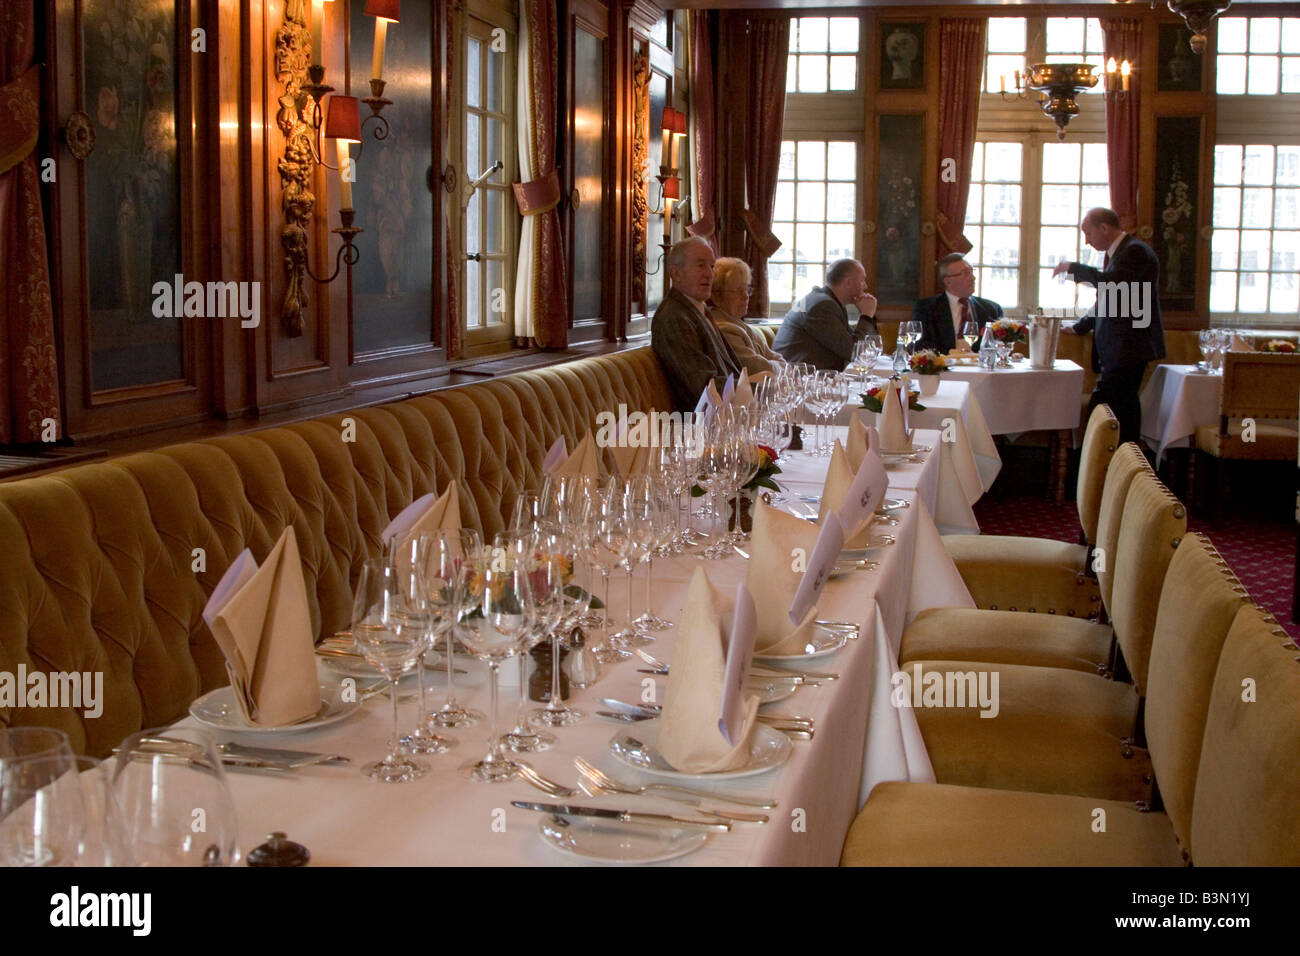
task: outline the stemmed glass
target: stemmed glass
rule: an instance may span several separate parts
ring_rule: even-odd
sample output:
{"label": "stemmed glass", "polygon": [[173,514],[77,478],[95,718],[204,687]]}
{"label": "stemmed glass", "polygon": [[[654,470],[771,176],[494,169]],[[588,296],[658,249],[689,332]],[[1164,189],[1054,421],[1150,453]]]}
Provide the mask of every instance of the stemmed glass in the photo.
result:
{"label": "stemmed glass", "polygon": [[369,663],[389,679],[393,716],[393,729],[386,758],[361,768],[363,775],[383,783],[407,782],[421,777],[426,770],[423,765],[404,756],[398,729],[398,682],[406,666],[427,650],[432,624],[422,566],[417,563],[404,572],[392,561],[371,559],[363,564],[353,602],[353,638],[358,650]]}
{"label": "stemmed glass", "polygon": [[527,652],[552,633],[559,623],[564,611],[563,592],[563,564],[553,537],[536,531],[513,530],[497,534],[494,539],[493,553],[522,564],[527,572],[535,610],[533,627],[528,633],[524,647],[519,655],[519,696],[515,726],[501,738],[501,745],[516,753],[539,752],[548,749],[555,744],[556,738],[550,734],[536,731],[528,724],[526,715],[527,695]]}
{"label": "stemmed glass", "polygon": [[608,615],[609,593],[609,581],[612,571],[622,561],[626,544],[627,530],[622,518],[619,480],[613,477],[594,504],[587,539],[589,561],[602,576],[604,603],[601,626],[604,638],[600,644],[592,648],[593,655],[602,663],[617,663],[631,656],[629,652],[617,646],[610,640]]}
{"label": "stemmed glass", "polygon": [[610,638],[620,648],[643,646],[653,642],[653,637],[639,627],[633,616],[633,581],[636,567],[645,560],[654,546],[654,494],[651,478],[646,475],[630,475],[623,479],[618,490],[621,520],[624,528],[619,566],[627,572],[627,625]]}
{"label": "stemmed glass", "polygon": [[700,483],[711,496],[714,503],[714,517],[710,534],[713,543],[701,553],[701,557],[716,560],[731,554],[731,544],[722,525],[722,501],[733,489],[736,471],[736,457],[739,453],[737,410],[728,406],[719,412],[709,424],[704,437],[704,447],[699,467]]}
{"label": "stemmed glass", "polygon": [[590,599],[590,590],[564,584],[568,570],[575,567],[578,537],[574,530],[586,526],[586,515],[590,508],[590,500],[583,498],[577,506],[580,512],[567,530],[548,538],[548,548],[556,553],[562,573],[558,593],[561,609],[559,620],[550,629],[552,645],[552,677],[550,697],[546,707],[533,710],[529,716],[530,723],[548,727],[568,726],[584,718],[584,714],[567,706],[561,698],[561,644],[565,636],[578,626],[580,621],[587,611]]}
{"label": "stemmed glass", "polygon": [[881,336],[877,333],[869,333],[862,338],[863,350],[862,359],[869,375],[883,351],[883,342]]}
{"label": "stemmed glass", "polygon": [[1204,364],[1207,371],[1213,372],[1214,368],[1214,357],[1216,349],[1214,330],[1208,329],[1203,329],[1198,332],[1198,346],[1204,358]]}
{"label": "stemmed glass", "polygon": [[676,535],[675,517],[677,512],[672,482],[663,475],[652,476],[652,510],[649,524],[651,538],[646,557],[647,566],[645,612],[636,619],[635,624],[643,631],[661,631],[673,628],[675,623],[653,613],[653,564],[655,557],[671,555]]}
{"label": "stemmed glass", "polygon": [[133,861],[139,866],[233,866],[239,859],[237,819],[234,804],[214,741],[207,733],[195,729],[174,727],[136,732],[121,743],[112,770],[112,792],[120,818],[122,840]]}
{"label": "stemmed glass", "polygon": [[[543,484],[538,523],[547,530],[557,530],[565,533],[577,540],[585,540],[594,504],[599,498],[601,490],[600,480],[596,476],[584,475],[547,476]],[[603,623],[601,617],[584,609],[581,616],[574,626],[597,627]],[[583,552],[579,548],[574,555],[573,571],[577,570],[577,557]]]}
{"label": "stemmed glass", "polygon": [[426,710],[426,653],[432,648],[441,629],[441,623],[447,611],[445,600],[428,576],[437,572],[449,554],[454,554],[459,550],[446,531],[439,531],[411,536],[403,540],[394,539],[388,546],[385,560],[394,568],[398,588],[405,595],[409,595],[408,607],[418,607],[428,622],[423,647],[416,659],[418,698],[417,723],[415,729],[400,740],[405,754],[434,754],[447,752],[456,742],[437,733],[432,717]]}
{"label": "stemmed glass", "polygon": [[481,552],[465,564],[460,592],[464,614],[458,627],[463,645],[489,666],[491,687],[491,721],[487,753],[483,759],[463,765],[459,772],[477,782],[494,783],[507,781],[517,775],[519,767],[500,753],[498,736],[499,668],[503,661],[521,652],[534,625],[536,611],[531,589],[527,564],[515,555],[494,550]]}
{"label": "stemmed glass", "polygon": [[974,350],[975,343],[979,336],[979,330],[978,323],[973,319],[967,319],[961,324],[960,335],[967,345],[968,349]]}
{"label": "stemmed glass", "polygon": [[77,765],[65,733],[47,728],[12,728],[0,732],[0,866],[23,866],[70,865],[78,862],[82,828],[86,816],[75,771]]}
{"label": "stemmed glass", "polygon": [[540,494],[529,492],[523,492],[518,495],[513,506],[510,529],[528,530],[534,528],[542,516],[542,499]]}
{"label": "stemmed glass", "polygon": [[914,354],[916,342],[919,342],[922,332],[922,323],[917,320],[905,320],[900,323],[900,335],[907,346],[909,356]]}
{"label": "stemmed glass", "polygon": [[[471,726],[485,719],[485,715],[480,711],[462,706],[456,699],[454,681],[454,654],[456,634],[456,618],[460,611],[460,605],[454,601],[458,596],[452,591],[453,603],[442,602],[442,614],[451,614],[441,621],[441,629],[446,635],[446,665],[447,693],[444,704],[432,717],[434,724],[441,728],[454,728]],[[462,528],[459,534],[457,544],[461,561],[465,561],[482,550],[482,539],[477,530]],[[442,570],[449,574],[454,572],[453,568],[445,566]],[[441,578],[444,588],[449,578]]]}

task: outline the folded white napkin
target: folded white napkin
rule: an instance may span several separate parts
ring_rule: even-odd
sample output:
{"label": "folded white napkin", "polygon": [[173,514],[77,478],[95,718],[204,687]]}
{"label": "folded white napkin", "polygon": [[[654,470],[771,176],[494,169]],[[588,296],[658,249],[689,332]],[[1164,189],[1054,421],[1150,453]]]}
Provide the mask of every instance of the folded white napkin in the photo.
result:
{"label": "folded white napkin", "polygon": [[736,384],[732,401],[743,406],[748,406],[752,404],[754,399],[752,386],[749,378],[747,369],[742,369],[741,374]]}
{"label": "folded white napkin", "polygon": [[818,526],[757,500],[751,539],[750,556],[746,571],[746,584],[754,601],[757,618],[755,647],[759,653],[777,655],[800,654],[811,636],[816,609],[810,608],[794,630],[788,615],[817,541]]}
{"label": "folded white napkin", "polygon": [[865,424],[860,415],[854,414],[850,421],[848,437],[846,448],[848,463],[855,472],[861,465],[867,450],[873,447],[878,450],[880,446],[880,435],[876,428]]}
{"label": "folded white napkin", "polygon": [[743,687],[752,650],[752,615],[747,649],[745,631],[746,597],[741,591],[736,598],[734,616],[728,616],[727,603],[716,592],[702,568],[697,568],[692,576],[679,625],[655,748],[674,769],[687,773],[711,773],[741,769],[749,763],[751,739],[756,722],[758,698],[750,694],[738,698],[729,683]]}
{"label": "folded white napkin", "polygon": [[543,473],[549,475],[554,473],[557,468],[567,460],[568,455],[566,443],[564,436],[560,435],[548,450],[542,465]]}
{"label": "folded white napkin", "polygon": [[564,475],[568,474],[600,476],[600,456],[591,431],[589,430],[563,463],[557,467],[553,473],[557,475]]}
{"label": "folded white napkin", "polygon": [[907,424],[907,379],[905,375],[901,383],[889,381],[882,402],[882,409],[879,428],[882,453],[907,453],[913,450],[910,431]]}
{"label": "folded white napkin", "polygon": [[387,545],[392,541],[403,543],[415,536],[441,530],[454,534],[461,530],[458,484],[453,481],[440,497],[430,493],[415,500],[398,514],[381,533],[381,540]]}
{"label": "folded white napkin", "polygon": [[291,525],[285,530],[260,567],[247,549],[228,568],[202,613],[224,655],[236,702],[243,719],[253,725],[270,727],[295,724],[315,717],[321,705],[314,653],[309,606],[295,534]]}
{"label": "folded white napkin", "polygon": [[[615,432],[615,440],[607,447],[613,472],[623,477],[646,474],[650,459],[650,444],[651,436],[645,431],[639,434],[631,433],[625,422],[619,422]],[[630,444],[629,437],[636,440],[637,444]]]}

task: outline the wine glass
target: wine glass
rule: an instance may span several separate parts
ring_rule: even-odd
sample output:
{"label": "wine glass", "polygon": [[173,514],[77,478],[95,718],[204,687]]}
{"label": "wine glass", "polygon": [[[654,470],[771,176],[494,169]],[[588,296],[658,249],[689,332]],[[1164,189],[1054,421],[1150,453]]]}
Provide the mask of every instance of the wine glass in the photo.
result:
{"label": "wine glass", "polygon": [[[549,547],[557,552],[561,570],[561,586],[557,592],[562,605],[559,620],[550,630],[552,643],[552,679],[549,699],[546,707],[534,710],[529,716],[530,723],[547,727],[568,726],[584,718],[584,714],[565,705],[561,696],[561,644],[565,636],[580,626],[579,622],[587,612],[591,596],[589,590],[567,583],[569,574],[576,565],[579,536],[576,531],[570,530],[554,536],[548,541]],[[590,508],[590,501],[585,499],[581,502],[583,517],[572,524],[571,529],[579,529],[586,526],[585,514]]]}
{"label": "wine glass", "polygon": [[627,573],[627,624],[610,638],[620,648],[643,646],[653,642],[653,637],[640,628],[633,616],[633,581],[636,568],[646,558],[653,547],[654,533],[654,499],[651,478],[646,475],[629,475],[621,481],[618,491],[621,521],[624,527],[619,566]]}
{"label": "wine glass", "polygon": [[550,734],[536,731],[528,724],[525,710],[527,702],[527,653],[557,627],[564,612],[563,591],[563,560],[557,552],[562,549],[554,537],[534,531],[515,530],[496,534],[493,545],[493,553],[503,553],[508,560],[521,562],[526,567],[535,609],[534,624],[519,656],[519,696],[515,726],[501,738],[501,745],[517,753],[544,751],[556,743],[556,738]]}
{"label": "wine glass", "polygon": [[920,340],[922,333],[921,321],[916,320],[905,320],[900,323],[900,335],[907,347],[909,356],[914,354],[916,343]]}
{"label": "wine glass", "polygon": [[967,319],[962,323],[960,333],[961,337],[965,342],[968,348],[973,351],[976,342],[980,335],[978,323],[973,319]]}
{"label": "wine glass", "polygon": [[389,680],[393,717],[393,727],[386,758],[361,768],[363,775],[383,783],[409,782],[423,775],[425,766],[403,755],[398,726],[398,682],[405,668],[425,651],[432,627],[422,566],[416,565],[404,573],[391,561],[373,558],[363,563],[354,596],[352,636],[360,654]]}
{"label": "wine glass", "polygon": [[651,537],[646,557],[647,564],[645,610],[634,622],[643,631],[661,631],[673,628],[676,624],[653,613],[653,570],[655,557],[669,557],[672,553],[672,546],[676,538],[675,516],[677,511],[673,485],[669,479],[661,475],[652,478],[652,504],[649,525]]}
{"label": "wine glass", "polygon": [[80,855],[82,831],[86,815],[74,758],[64,752],[40,756],[29,756],[8,760],[0,770],[0,866],[64,866],[76,864]]}
{"label": "wine glass", "polygon": [[234,866],[239,860],[237,816],[223,766],[212,737],[203,731],[182,727],[138,731],[122,742],[112,768],[112,793],[120,816],[122,840],[133,861],[139,866]]}
{"label": "wine glass", "polygon": [[883,350],[883,341],[879,333],[869,333],[863,337],[864,350],[863,359],[868,372],[874,367]]}
{"label": "wine glass", "polygon": [[527,530],[535,527],[542,513],[541,495],[533,492],[523,492],[518,495],[513,506],[511,521],[508,529],[516,529]]}
{"label": "wine glass", "polygon": [[[450,613],[450,618],[443,621],[441,629],[446,637],[446,668],[447,694],[444,704],[433,716],[434,724],[441,728],[457,728],[471,726],[485,719],[485,715],[480,711],[462,706],[456,698],[454,680],[454,656],[457,630],[455,625],[461,609],[453,586],[450,592],[453,601],[442,605],[443,613]],[[447,576],[440,577],[444,587],[449,587],[448,582],[456,579],[459,565],[482,550],[482,540],[477,530],[462,528],[457,538],[458,560],[454,558],[440,570]]]}
{"label": "wine glass", "polygon": [[619,494],[620,481],[612,477],[594,505],[587,541],[589,561],[602,576],[604,605],[602,612],[601,630],[604,637],[600,644],[592,648],[593,655],[602,663],[617,663],[631,656],[629,652],[616,646],[610,641],[608,613],[610,575],[623,558],[627,530],[622,518]]}
{"label": "wine glass", "polygon": [[1208,328],[1199,330],[1198,335],[1198,344],[1200,351],[1204,358],[1204,366],[1207,371],[1213,371],[1214,366],[1215,340],[1214,330]]}
{"label": "wine glass", "polygon": [[417,676],[418,700],[416,728],[399,741],[407,754],[434,754],[447,752],[456,742],[439,734],[432,715],[426,710],[426,655],[442,632],[441,622],[447,613],[446,601],[428,575],[437,572],[450,553],[458,553],[455,534],[441,529],[391,541],[386,551],[386,560],[394,566],[398,586],[412,607],[418,607],[428,622],[423,648],[415,660]]}
{"label": "wine glass", "polygon": [[527,565],[515,555],[494,548],[490,551],[482,551],[466,564],[460,593],[463,613],[458,627],[462,642],[469,651],[489,666],[491,687],[491,712],[487,754],[480,761],[463,764],[459,772],[477,782],[494,783],[508,781],[517,775],[519,767],[500,753],[498,736],[499,702],[499,667],[503,661],[521,652],[534,625],[535,611]]}

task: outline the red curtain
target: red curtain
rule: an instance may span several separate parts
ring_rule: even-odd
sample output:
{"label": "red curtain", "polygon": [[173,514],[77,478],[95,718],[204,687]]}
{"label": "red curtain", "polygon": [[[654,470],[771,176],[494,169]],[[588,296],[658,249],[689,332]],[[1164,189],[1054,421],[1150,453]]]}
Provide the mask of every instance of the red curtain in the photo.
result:
{"label": "red curtain", "polygon": [[[1106,96],[1106,132],[1111,206],[1119,217],[1121,226],[1126,231],[1132,231],[1137,225],[1138,155],[1139,142],[1140,96],[1137,82],[1133,83],[1127,97]],[[1104,34],[1105,56],[1119,62],[1126,59],[1133,64],[1140,63],[1141,43],[1141,22],[1135,19],[1103,18],[1101,23]]]}
{"label": "red curtain", "polygon": [[744,148],[746,204],[742,217],[745,230],[744,259],[752,270],[754,291],[750,305],[751,315],[767,315],[770,304],[766,261],[781,245],[771,230],[780,162],[790,26],[788,17],[771,18],[755,17],[741,22],[747,31],[746,48],[748,53],[745,114],[747,122]]}
{"label": "red curtain", "polygon": [[938,131],[941,162],[940,177],[936,192],[937,224],[940,256],[953,252],[968,253],[973,246],[963,234],[970,186],[970,174],[980,100],[985,52],[986,19],[942,19],[940,23],[939,54],[939,89],[944,92],[939,99]]}
{"label": "red curtain", "polygon": [[[457,290],[462,262],[458,256],[459,244],[453,228],[453,219],[459,195],[459,181],[452,193],[443,193],[447,215],[445,233],[446,244],[447,300],[446,316],[448,323],[446,341],[446,356],[449,360],[460,356],[463,345],[459,318]],[[450,79],[455,76],[455,14],[453,5],[447,4],[444,25],[445,32],[446,84],[444,96],[443,127],[444,151],[447,157],[451,157],[450,142],[450,120],[452,113],[452,101],[454,84]]]}
{"label": "red curtain", "polygon": [[710,15],[707,11],[690,11],[691,40],[691,102],[694,188],[690,191],[695,220],[686,228],[690,234],[707,240],[717,255],[719,248],[716,225],[715,168],[715,145],[716,139],[712,42]]}
{"label": "red curtain", "polygon": [[[536,160],[536,180],[548,180],[555,176],[557,107],[558,101],[558,48],[560,40],[555,0],[522,0],[526,4],[529,28],[532,110],[535,120],[532,128],[533,154]],[[542,348],[563,348],[567,346],[569,311],[564,247],[561,232],[558,206],[536,214],[537,224],[532,310],[536,345]]]}
{"label": "red curtain", "polygon": [[35,146],[40,126],[40,67],[33,65],[35,31],[33,2],[6,0],[0,7],[0,444],[41,441],[46,418],[60,423],[56,437],[64,437],[60,419],[57,355],[54,342],[53,313]]}

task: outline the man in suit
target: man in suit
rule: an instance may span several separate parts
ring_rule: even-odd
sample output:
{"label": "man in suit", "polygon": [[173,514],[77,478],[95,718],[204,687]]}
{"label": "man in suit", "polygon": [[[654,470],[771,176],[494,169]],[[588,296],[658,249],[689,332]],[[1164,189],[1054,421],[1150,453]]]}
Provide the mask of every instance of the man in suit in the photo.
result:
{"label": "man in suit", "polygon": [[[772,346],[790,363],[808,363],[819,369],[842,371],[852,357],[856,341],[877,330],[874,321],[877,299],[866,291],[866,273],[860,261],[842,258],[831,264],[827,272],[825,287],[817,287],[795,303],[787,314]],[[861,312],[856,326],[850,329],[846,304],[853,304]]]}
{"label": "man in suit", "polygon": [[1121,230],[1117,214],[1108,208],[1091,209],[1080,224],[1087,244],[1105,254],[1103,270],[1074,262],[1060,262],[1052,274],[1068,273],[1074,281],[1091,283],[1097,287],[1097,301],[1090,313],[1064,332],[1078,334],[1093,332],[1092,366],[1099,373],[1088,408],[1104,403],[1109,405],[1120,423],[1120,442],[1140,441],[1141,412],[1138,393],[1147,362],[1166,357],[1159,299],[1159,268],[1157,256],[1149,245]]}
{"label": "man in suit", "polygon": [[694,410],[701,394],[712,380],[721,392],[729,375],[739,378],[741,367],[732,349],[710,319],[705,304],[711,291],[715,258],[709,243],[697,237],[691,237],[674,244],[666,256],[666,266],[672,286],[652,319],[652,349],[665,370],[678,411],[685,413]]}
{"label": "man in suit", "polygon": [[938,260],[936,272],[940,287],[945,290],[938,295],[919,300],[914,307],[912,319],[921,323],[922,335],[917,344],[918,349],[930,349],[943,355],[957,347],[963,323],[968,320],[976,321],[980,335],[986,323],[1003,316],[1003,309],[997,302],[974,296],[975,280],[974,271],[960,253],[951,253]]}

